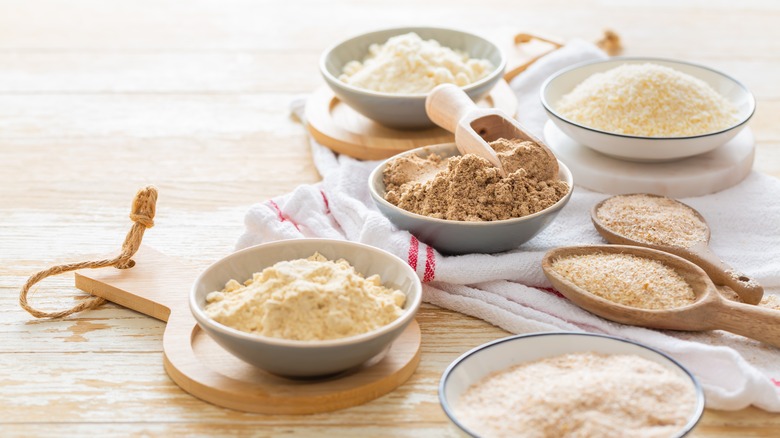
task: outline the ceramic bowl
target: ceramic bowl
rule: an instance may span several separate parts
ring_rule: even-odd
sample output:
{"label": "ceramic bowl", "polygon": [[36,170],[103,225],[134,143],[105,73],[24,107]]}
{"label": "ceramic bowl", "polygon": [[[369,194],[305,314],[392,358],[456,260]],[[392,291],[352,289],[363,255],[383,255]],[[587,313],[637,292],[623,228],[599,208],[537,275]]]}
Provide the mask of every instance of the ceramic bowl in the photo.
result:
{"label": "ceramic bowl", "polygon": [[[200,327],[225,349],[241,359],[266,371],[279,375],[293,377],[305,377],[329,375],[353,368],[386,351],[391,344],[405,329],[415,316],[421,301],[421,284],[419,278],[406,262],[387,252],[374,247],[353,242],[325,239],[296,239],[263,244],[232,253],[209,266],[196,280],[190,292],[189,301],[191,310]],[[332,260],[343,258],[365,276],[379,274],[384,286],[401,290],[407,297],[402,315],[391,323],[376,330],[358,335],[339,339],[316,341],[304,341],[267,337],[240,331],[217,322],[208,317],[204,311],[206,294],[223,289],[226,282],[232,278],[242,282],[253,274],[280,261],[307,258],[316,252]]]}
{"label": "ceramic bowl", "polygon": [[649,347],[623,339],[604,335],[562,332],[564,333],[546,333],[512,336],[482,345],[464,354],[453,362],[445,371],[439,384],[439,396],[440,402],[447,416],[461,431],[470,436],[479,436],[481,431],[468,429],[458,418],[455,409],[462,394],[471,386],[487,375],[524,363],[569,353],[578,353],[591,352],[607,354],[633,354],[657,363],[669,369],[689,382],[691,391],[695,392],[696,404],[689,416],[688,422],[675,437],[684,436],[691,432],[702,416],[705,401],[702,389],[695,377],[683,366],[665,354]]}
{"label": "ceramic bowl", "polygon": [[493,43],[477,35],[453,29],[426,27],[406,27],[383,30],[367,33],[345,40],[326,50],[320,60],[320,71],[325,80],[338,98],[363,115],[385,126],[400,129],[419,129],[433,126],[425,111],[425,102],[426,94],[390,94],[364,89],[347,84],[338,79],[342,72],[344,65],[353,60],[362,60],[368,52],[369,46],[373,44],[383,44],[391,37],[415,31],[424,40],[434,39],[443,46],[466,52],[470,58],[488,59],[494,66],[494,70],[487,76],[462,88],[473,100],[477,101],[488,93],[502,77],[505,69],[506,60],[500,49]]}
{"label": "ceramic bowl", "polygon": [[[556,203],[544,210],[524,217],[505,220],[485,222],[473,222],[438,219],[409,212],[394,205],[384,199],[386,191],[383,179],[383,172],[389,161],[399,157],[412,154],[425,157],[432,153],[445,157],[460,155],[454,143],[447,143],[414,149],[392,157],[375,168],[369,177],[369,192],[378,209],[397,227],[411,232],[420,240],[445,254],[494,253],[515,249],[535,236],[550,224],[570,199],[572,190]],[[573,179],[570,171],[562,162],[558,161],[560,179],[568,183],[569,187],[573,188]]]}
{"label": "ceramic bowl", "polygon": [[[755,100],[751,92],[742,84],[724,73],[702,66],[690,63],[665,59],[647,58],[612,58],[612,59],[579,64],[555,73],[541,86],[541,101],[549,117],[561,131],[576,141],[597,151],[616,158],[635,161],[669,161],[702,154],[718,148],[736,136],[752,116],[755,110]],[[556,106],[560,99],[593,74],[601,73],[625,64],[642,64],[651,63],[668,67],[702,80],[727,99],[737,108],[738,121],[733,125],[723,130],[702,135],[682,137],[646,137],[618,134],[591,128],[567,119],[557,112]]]}

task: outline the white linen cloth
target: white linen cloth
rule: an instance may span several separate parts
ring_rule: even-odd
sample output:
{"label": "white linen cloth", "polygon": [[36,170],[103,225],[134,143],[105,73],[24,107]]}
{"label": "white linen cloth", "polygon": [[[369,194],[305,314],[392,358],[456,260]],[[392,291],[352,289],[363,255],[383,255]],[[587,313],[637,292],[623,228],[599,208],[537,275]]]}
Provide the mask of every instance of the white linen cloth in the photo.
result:
{"label": "white linen cloth", "polygon": [[[513,333],[564,331],[604,333],[640,342],[666,352],[693,372],[704,387],[708,408],[736,410],[752,404],[767,411],[780,412],[780,350],[739,336],[720,331],[698,333],[658,331],[613,323],[584,311],[552,290],[539,264],[546,250],[561,246],[604,243],[590,222],[589,208],[608,196],[576,187],[569,203],[549,227],[519,249],[499,254],[473,254],[457,256],[443,256],[405,231],[396,229],[374,206],[367,189],[368,174],[379,162],[365,162],[338,155],[311,140],[314,161],[323,179],[319,184],[299,186],[291,193],[252,206],[245,217],[245,232],[238,241],[237,248],[278,240],[310,237],[344,239],[361,242],[384,249],[408,261],[424,282],[423,301],[482,319]],[[780,292],[780,180],[753,172],[740,185],[716,194],[682,200],[703,213],[712,230],[711,248],[728,263],[762,283],[768,293]],[[539,102],[538,91],[543,80],[556,70],[577,62],[606,57],[602,51],[584,41],[575,41],[542,58],[511,83],[520,101],[518,113],[524,124],[540,138],[546,117]],[[293,111],[302,118],[303,99],[293,103]]]}

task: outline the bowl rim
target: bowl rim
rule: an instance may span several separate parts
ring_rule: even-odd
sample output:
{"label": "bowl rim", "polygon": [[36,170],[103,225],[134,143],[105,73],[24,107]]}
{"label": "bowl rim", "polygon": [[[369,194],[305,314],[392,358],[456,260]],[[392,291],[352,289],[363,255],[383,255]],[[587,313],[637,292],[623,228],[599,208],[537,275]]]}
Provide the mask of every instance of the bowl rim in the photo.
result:
{"label": "bowl rim", "polygon": [[346,44],[365,37],[384,32],[397,31],[398,35],[419,30],[431,30],[448,32],[465,35],[482,40],[494,48],[500,59],[500,63],[486,76],[474,82],[460,88],[465,92],[469,92],[495,80],[497,76],[502,76],[507,64],[506,56],[499,46],[488,39],[477,34],[454,28],[431,26],[405,26],[384,28],[358,34],[347,38],[326,48],[320,57],[318,64],[321,73],[328,82],[335,84],[354,93],[366,96],[396,99],[426,98],[429,93],[402,94],[381,92],[358,87],[352,85],[342,81],[337,77],[331,74],[326,67],[327,61],[334,50]]}
{"label": "bowl rim", "polygon": [[[670,140],[682,140],[695,139],[716,136],[741,127],[747,123],[754,115],[756,108],[756,102],[755,97],[752,93],[742,82],[723,72],[707,66],[691,62],[659,57],[613,57],[613,58],[585,61],[560,70],[554,73],[543,82],[540,89],[540,97],[542,105],[547,113],[563,122],[585,130],[600,134],[629,139],[636,139],[657,141]],[[750,107],[747,115],[732,125],[719,131],[689,136],[662,137],[642,136],[616,133],[589,127],[569,119],[556,112],[546,98],[547,91],[553,82],[565,74],[584,67],[597,64],[615,63],[617,68],[620,63],[625,61],[650,63],[657,62],[685,65],[712,72],[730,81],[743,91],[748,98]]]}
{"label": "bowl rim", "polygon": [[[427,148],[431,148],[449,146],[455,147],[455,143],[441,143],[443,144],[429,145],[409,150],[393,156],[383,161],[373,169],[369,176],[368,181],[369,191],[372,198],[377,202],[398,212],[414,219],[428,221],[433,223],[455,225],[470,227],[488,227],[498,225],[509,225],[519,223],[533,219],[563,207],[568,201],[574,190],[573,176],[570,170],[561,160],[556,157],[559,168],[559,179],[567,183],[569,187],[568,193],[552,205],[542,210],[535,213],[517,218],[491,221],[461,221],[435,218],[410,212],[390,203],[380,195],[373,182],[377,179],[377,174],[382,172],[390,161],[403,156],[409,155]],[[561,178],[562,172],[566,178]]]}
{"label": "bowl rim", "polygon": [[[685,367],[669,355],[657,349],[635,341],[610,335],[590,333],[560,331],[562,332],[549,332],[522,334],[510,336],[486,343],[469,350],[450,363],[443,373],[438,386],[438,394],[440,405],[451,422],[464,432],[473,437],[479,437],[468,428],[460,422],[444,396],[446,384],[452,373],[462,362],[472,356],[501,343],[517,341],[519,339],[552,336],[593,337],[604,338],[612,341],[630,344],[646,349],[665,358],[684,372],[693,384],[696,397],[696,406],[693,413],[688,421],[675,438],[683,437],[691,432],[701,419],[705,405],[705,399],[702,387],[697,378]],[[526,362],[518,362],[517,365]]]}
{"label": "bowl rim", "polygon": [[[422,298],[422,286],[418,275],[408,264],[397,256],[383,249],[362,243],[343,240],[322,238],[299,238],[282,240],[258,244],[231,253],[217,260],[201,271],[191,286],[188,299],[191,312],[198,323],[223,335],[251,342],[284,347],[312,349],[354,345],[374,339],[393,331],[409,323],[415,316],[421,304]],[[412,281],[411,289],[414,293],[411,301],[400,316],[388,324],[367,332],[342,338],[323,340],[294,340],[264,336],[238,330],[218,322],[210,318],[196,301],[197,286],[211,270],[233,259],[243,257],[248,253],[278,246],[295,245],[304,241],[356,247],[364,251],[382,253],[392,259],[409,277]],[[407,293],[407,302],[410,297]]]}

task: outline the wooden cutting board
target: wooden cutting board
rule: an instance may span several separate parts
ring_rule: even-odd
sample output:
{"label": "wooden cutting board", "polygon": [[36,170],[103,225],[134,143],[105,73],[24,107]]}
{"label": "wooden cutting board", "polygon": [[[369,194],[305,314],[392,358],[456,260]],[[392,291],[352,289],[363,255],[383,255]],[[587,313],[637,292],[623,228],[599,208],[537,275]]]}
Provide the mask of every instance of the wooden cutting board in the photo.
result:
{"label": "wooden cutting board", "polygon": [[196,397],[216,405],[249,412],[271,414],[305,414],[331,411],[362,404],[390,392],[405,382],[415,371],[420,359],[421,336],[418,324],[414,320],[384,355],[378,356],[355,370],[321,379],[290,379],[270,374],[240,360],[217,345],[197,324],[189,309],[188,298],[190,288],[200,270],[148,247],[142,246],[133,258],[137,262],[133,268],[123,270],[112,268],[77,271],[76,276],[76,287],[92,294],[163,321],[167,321],[163,339],[164,367],[171,379],[183,389]]}
{"label": "wooden cutting board", "polygon": [[[328,87],[321,87],[306,102],[305,117],[308,130],[317,142],[335,151],[358,159],[371,160],[385,159],[404,151],[428,145],[453,142],[454,138],[452,134],[439,127],[420,130],[398,130],[386,127],[360,114],[339,100]],[[517,108],[517,99],[507,83],[501,79],[485,98],[478,102],[479,106],[502,109],[508,115],[515,116]]]}

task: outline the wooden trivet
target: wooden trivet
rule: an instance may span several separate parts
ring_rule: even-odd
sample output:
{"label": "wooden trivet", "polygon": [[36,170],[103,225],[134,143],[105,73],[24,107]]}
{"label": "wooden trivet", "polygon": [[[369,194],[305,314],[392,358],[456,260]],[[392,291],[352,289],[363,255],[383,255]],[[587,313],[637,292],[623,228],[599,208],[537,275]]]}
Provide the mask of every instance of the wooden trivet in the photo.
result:
{"label": "wooden trivet", "polygon": [[414,372],[420,360],[421,337],[418,324],[414,320],[383,356],[378,356],[356,369],[322,379],[295,380],[272,375],[240,360],[223,349],[198,327],[188,305],[189,290],[200,270],[142,245],[133,258],[135,265],[132,269],[105,268],[101,270],[85,270],[76,272],[76,287],[90,293],[168,323],[163,338],[164,368],[173,381],[190,394],[213,404],[242,411],[270,414],[304,414],[332,411],[365,403],[393,390],[405,382]]}
{"label": "wooden trivet", "polygon": [[617,159],[600,153],[580,144],[566,135],[550,121],[547,121],[544,130],[544,137],[547,144],[562,162],[570,168],[575,185],[599,192],[611,194],[647,193],[675,198],[681,198],[711,194],[731,187],[739,183],[751,172],[755,151],[755,140],[750,128],[746,127],[735,137],[727,143],[714,150],[707,153],[670,162],[634,162]]}
{"label": "wooden trivet", "polygon": [[[339,100],[328,87],[322,87],[309,98],[306,105],[305,116],[308,129],[314,139],[321,144],[339,153],[366,160],[375,160],[387,158],[410,149],[434,144],[454,142],[452,134],[438,127],[421,130],[398,130],[386,127],[358,113]],[[480,106],[500,109],[513,116],[517,113],[517,99],[507,83],[501,79],[486,97],[479,102]]]}

